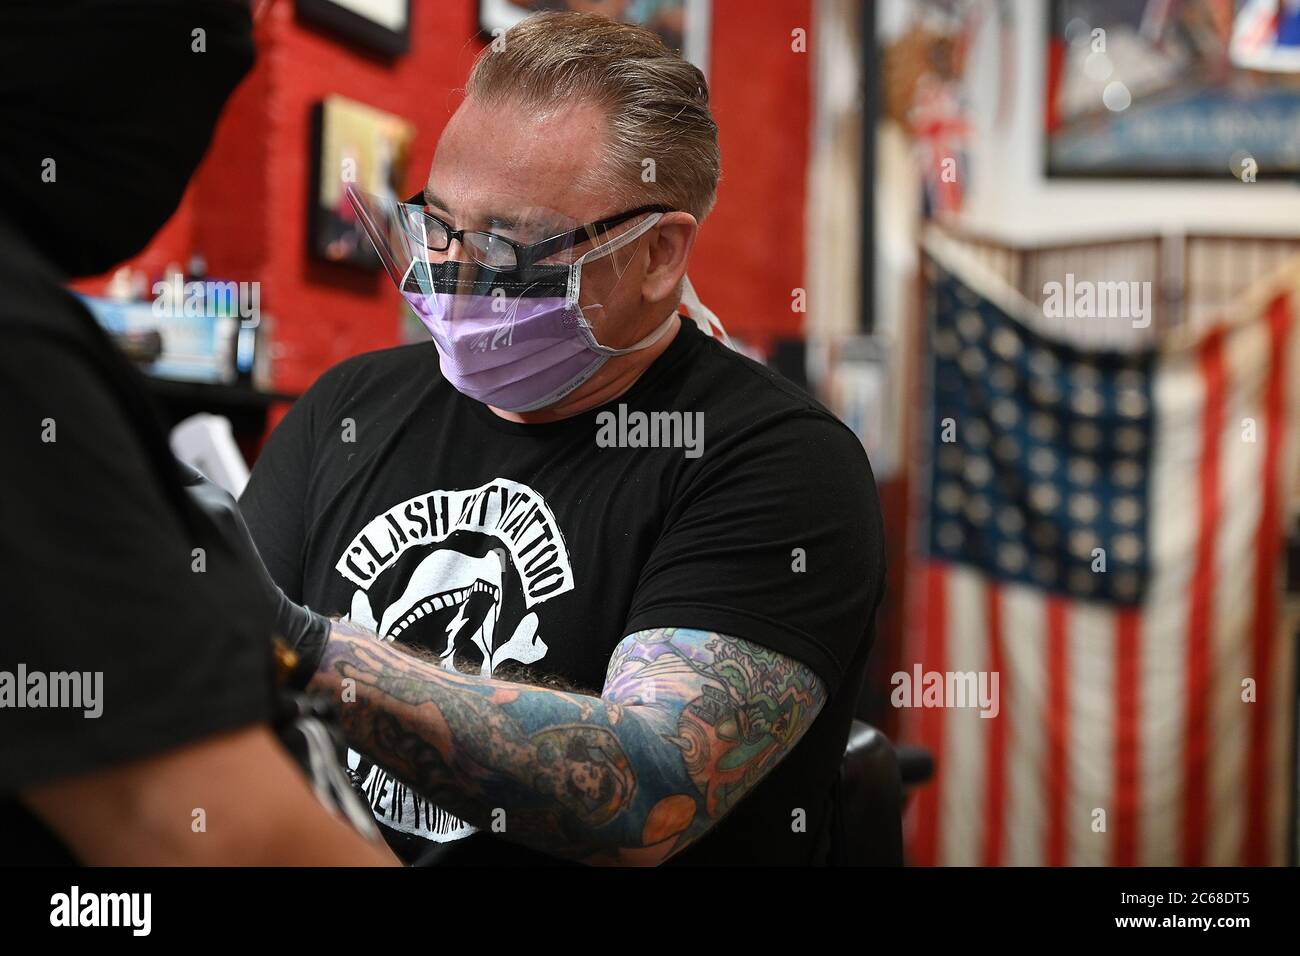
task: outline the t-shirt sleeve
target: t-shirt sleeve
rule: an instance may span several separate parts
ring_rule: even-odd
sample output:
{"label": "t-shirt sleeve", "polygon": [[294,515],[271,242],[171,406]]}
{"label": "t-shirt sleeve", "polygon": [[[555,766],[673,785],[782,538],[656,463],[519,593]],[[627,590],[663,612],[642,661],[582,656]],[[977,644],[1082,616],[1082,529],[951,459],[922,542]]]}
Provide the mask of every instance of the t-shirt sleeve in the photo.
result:
{"label": "t-shirt sleeve", "polygon": [[133,421],[99,358],[50,334],[10,333],[0,355],[0,560],[5,576],[5,620],[0,645],[0,792],[11,793],[42,783],[158,753],[210,735],[268,720],[271,706],[270,611],[246,569],[171,481],[160,454],[145,444],[140,429],[157,425]]}
{"label": "t-shirt sleeve", "polygon": [[655,627],[689,627],[725,633],[773,649],[809,666],[834,693],[866,635],[883,586],[883,540],[877,493],[865,453],[854,435],[832,419],[809,415],[789,418],[726,451],[679,495],[664,532],[640,576],[625,629],[627,633]]}

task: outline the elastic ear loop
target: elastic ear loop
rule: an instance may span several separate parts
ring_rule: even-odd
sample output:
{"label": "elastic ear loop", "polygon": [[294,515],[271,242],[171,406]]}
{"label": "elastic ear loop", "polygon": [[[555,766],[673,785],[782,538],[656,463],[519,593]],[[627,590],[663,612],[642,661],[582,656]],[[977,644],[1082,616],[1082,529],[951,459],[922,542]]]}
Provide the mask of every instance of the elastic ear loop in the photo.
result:
{"label": "elastic ear loop", "polygon": [[[602,258],[639,239],[662,218],[663,213],[654,213],[640,224],[600,247],[581,256],[571,265],[567,291],[569,299],[576,304],[580,283],[581,269],[587,262]],[[626,266],[618,275],[617,284],[626,270]]]}
{"label": "elastic ear loop", "polygon": [[[571,268],[567,295],[581,314],[591,343],[603,354],[612,356],[628,354],[651,346],[670,330],[675,315],[670,315],[661,326],[634,344],[625,348],[617,349],[602,345],[596,340],[590,323],[585,316],[585,311],[578,301],[582,268],[586,263],[609,255],[642,237],[662,218],[663,213],[654,213],[641,223],[603,246],[579,257]],[[626,266],[623,271],[617,273],[616,286],[626,271]],[[593,303],[586,308],[604,307],[598,303]]]}

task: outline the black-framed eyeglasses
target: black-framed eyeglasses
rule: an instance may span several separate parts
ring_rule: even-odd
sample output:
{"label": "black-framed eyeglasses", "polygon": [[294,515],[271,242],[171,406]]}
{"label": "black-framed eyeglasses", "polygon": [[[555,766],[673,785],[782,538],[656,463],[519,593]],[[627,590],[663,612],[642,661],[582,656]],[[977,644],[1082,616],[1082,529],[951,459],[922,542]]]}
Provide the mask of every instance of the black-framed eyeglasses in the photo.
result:
{"label": "black-framed eyeglasses", "polygon": [[490,232],[470,230],[457,230],[440,218],[424,209],[423,194],[416,194],[403,204],[402,220],[405,231],[417,242],[436,252],[446,252],[453,240],[458,241],[476,263],[490,270],[508,272],[526,270],[549,257],[598,236],[609,229],[638,216],[650,213],[664,213],[672,211],[671,207],[660,204],[645,205],[577,228],[533,244],[524,244]]}

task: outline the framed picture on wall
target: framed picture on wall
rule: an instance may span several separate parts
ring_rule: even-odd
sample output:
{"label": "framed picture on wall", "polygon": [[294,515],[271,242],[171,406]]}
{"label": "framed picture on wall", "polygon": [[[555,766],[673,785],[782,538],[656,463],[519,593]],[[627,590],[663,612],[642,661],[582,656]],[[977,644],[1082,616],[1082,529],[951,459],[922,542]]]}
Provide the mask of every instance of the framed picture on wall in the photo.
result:
{"label": "framed picture on wall", "polygon": [[391,56],[408,53],[410,42],[410,0],[296,0],[295,9],[302,20],[323,27],[346,40]]}
{"label": "framed picture on wall", "polygon": [[1046,164],[1048,177],[1289,178],[1300,172],[1300,62],[1289,65],[1285,49],[1244,48],[1242,43],[1277,25],[1262,24],[1258,29],[1247,23],[1256,4],[1194,0],[1172,4],[1134,0],[1051,0],[1046,75]]}
{"label": "framed picture on wall", "polygon": [[506,30],[532,13],[547,10],[595,11],[620,20],[645,26],[659,34],[670,48],[676,50],[707,74],[708,64],[711,0],[479,0],[481,30],[490,37]]}
{"label": "framed picture on wall", "polygon": [[415,124],[394,115],[342,97],[330,96],[316,106],[313,119],[314,158],[309,229],[309,250],[318,259],[377,271],[382,265],[360,225],[344,191],[346,184],[355,183],[360,189],[383,197],[400,198],[415,135]]}

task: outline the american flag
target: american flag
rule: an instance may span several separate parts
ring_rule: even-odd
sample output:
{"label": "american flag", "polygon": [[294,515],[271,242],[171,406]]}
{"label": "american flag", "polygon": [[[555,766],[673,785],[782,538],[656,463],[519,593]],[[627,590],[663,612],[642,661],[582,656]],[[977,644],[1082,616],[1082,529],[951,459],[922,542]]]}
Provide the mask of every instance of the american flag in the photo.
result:
{"label": "american flag", "polygon": [[998,673],[1000,700],[996,718],[969,707],[912,707],[902,712],[902,739],[926,746],[936,757],[936,775],[914,798],[907,821],[909,858],[921,865],[1251,865],[1285,863],[1295,698],[1293,642],[1286,637],[1281,587],[1284,511],[1296,485],[1300,391],[1300,270],[1294,269],[1253,291],[1204,334],[1140,351],[1088,351],[1042,335],[1031,306],[978,267],[933,252],[927,263],[926,381],[919,439],[917,554],[909,573],[909,622],[904,668],[922,674]]}

